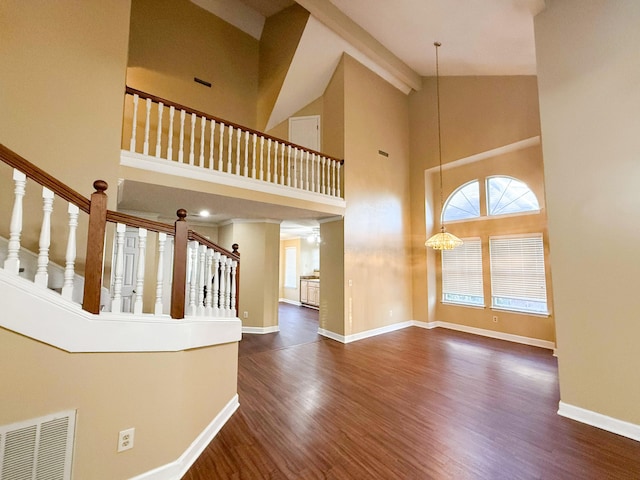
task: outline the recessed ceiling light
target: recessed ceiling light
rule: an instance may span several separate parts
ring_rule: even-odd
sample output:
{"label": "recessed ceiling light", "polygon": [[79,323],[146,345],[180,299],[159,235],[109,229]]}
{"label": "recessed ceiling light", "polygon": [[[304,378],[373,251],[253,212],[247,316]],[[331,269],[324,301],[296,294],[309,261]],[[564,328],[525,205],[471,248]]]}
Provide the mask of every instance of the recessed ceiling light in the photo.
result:
{"label": "recessed ceiling light", "polygon": [[199,212],[199,216],[204,217],[208,217],[210,214],[208,210],[202,210]]}

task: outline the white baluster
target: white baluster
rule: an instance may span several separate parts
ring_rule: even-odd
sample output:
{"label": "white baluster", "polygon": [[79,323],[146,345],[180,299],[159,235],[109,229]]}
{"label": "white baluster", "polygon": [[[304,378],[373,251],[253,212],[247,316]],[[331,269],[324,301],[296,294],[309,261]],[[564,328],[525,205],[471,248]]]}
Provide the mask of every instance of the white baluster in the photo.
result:
{"label": "white baluster", "polygon": [[315,155],[316,159],[317,166],[316,189],[317,193],[321,193],[321,172],[320,174],[321,168],[321,160],[319,155]]}
{"label": "white baluster", "polygon": [[136,145],[137,125],[137,114],[139,97],[138,94],[133,94],[133,106],[132,129],[132,133],[130,143],[130,151],[135,153],[136,149]]}
{"label": "white baluster", "polygon": [[195,132],[195,128],[196,118],[195,112],[191,114],[190,133],[190,140],[189,161],[189,165],[194,165],[195,156],[194,155]]}
{"label": "white baluster", "polygon": [[154,315],[163,315],[163,306],[162,302],[164,275],[164,256],[167,234],[160,232],[158,234],[157,268],[156,283],[156,290],[154,310]]}
{"label": "white baluster", "polygon": [[62,297],[68,300],[72,300],[73,296],[73,291],[75,271],[74,272],[76,253],[76,235],[78,223],[79,211],[79,207],[71,203],[68,204],[69,226],[69,230],[68,237],[65,260],[65,264],[64,279],[62,291]]}
{"label": "white baluster", "polygon": [[279,142],[275,140],[274,147],[274,151],[273,172],[273,183],[276,184],[278,183],[277,167],[278,165],[278,158]]}
{"label": "white baluster", "polygon": [[235,173],[238,175],[242,174],[241,173],[240,163],[241,147],[241,143],[242,131],[238,128],[236,128],[236,164]]}
{"label": "white baluster", "polygon": [[164,105],[163,102],[159,102],[158,107],[158,119],[157,136],[155,152],[155,157],[161,157],[161,149],[162,129],[162,125],[163,109]]}
{"label": "white baluster", "polygon": [[14,169],[13,174],[13,179],[15,183],[15,187],[14,194],[15,196],[10,225],[10,233],[8,245],[8,255],[4,263],[4,269],[11,273],[18,275],[20,267],[19,255],[23,213],[23,198],[25,194],[26,175],[18,170]]}
{"label": "white baluster", "polygon": [[168,140],[167,157],[168,161],[173,159],[173,125],[174,121],[175,107],[171,106],[169,110],[169,117],[170,119],[168,133]]}
{"label": "white baluster", "polygon": [[149,151],[149,144],[150,122],[150,118],[151,106],[152,104],[151,99],[147,98],[146,101],[146,110],[145,125],[145,129],[143,149],[143,154],[148,155]]}
{"label": "white baluster", "polygon": [[293,171],[294,184],[293,185],[294,188],[297,188],[298,184],[298,176],[297,174],[298,170],[297,166],[298,162],[298,150],[297,146],[294,150]]}
{"label": "white baluster", "polygon": [[244,156],[244,167],[243,174],[244,178],[249,176],[248,169],[248,150],[249,152],[248,145],[249,135],[250,135],[248,131],[245,131],[245,135]]}
{"label": "white baluster", "polygon": [[327,161],[326,157],[322,157],[321,162],[321,173],[322,171],[321,179],[321,183],[322,193],[324,194],[328,193],[327,190],[327,180],[325,171],[326,169],[326,161]]}
{"label": "white baluster", "polygon": [[184,127],[185,117],[186,113],[185,110],[181,110],[180,117],[180,128],[179,143],[178,162],[183,164],[184,160]]}
{"label": "white baluster", "polygon": [[212,304],[213,288],[212,267],[214,251],[210,248],[207,248],[206,255],[205,285],[206,287],[205,312],[205,316],[212,316]]}
{"label": "white baluster", "polygon": [[118,223],[116,226],[115,258],[115,264],[113,288],[113,295],[111,305],[112,312],[118,313],[122,312],[122,291],[124,268],[124,245],[126,228],[125,224]]}
{"label": "white baluster", "polygon": [[310,191],[315,191],[315,163],[314,165],[315,159],[315,154],[311,154],[311,163],[310,161],[311,176]]}
{"label": "white baluster", "polygon": [[205,137],[206,119],[203,115],[201,118],[201,133],[200,144],[199,161],[199,165],[202,169],[204,166],[204,159],[205,141]]}
{"label": "white baluster", "polygon": [[305,174],[306,178],[305,187],[303,187],[307,190],[310,190],[309,175],[309,162],[310,152],[306,150],[306,156],[305,154],[306,159]]}
{"label": "white baluster", "polygon": [[214,144],[215,124],[216,126],[215,120],[212,119],[210,122],[210,138],[208,169],[213,170],[214,168]]}
{"label": "white baluster", "polygon": [[291,145],[287,145],[287,169],[286,167],[287,173],[287,186],[291,186]]}
{"label": "white baluster", "polygon": [[264,138],[262,135],[260,138],[260,160],[259,179],[262,181],[264,178],[264,149]]}
{"label": "white baluster", "polygon": [[231,284],[230,292],[231,294],[230,301],[231,317],[237,317],[236,300],[236,274],[238,262],[234,260],[231,263]]}
{"label": "white baluster", "polygon": [[35,284],[45,288],[48,286],[48,275],[49,251],[51,236],[51,215],[53,208],[54,193],[44,186],[42,191],[43,205],[43,217],[39,241],[39,253],[37,261],[37,269],[34,281]]}
{"label": "white baluster", "polygon": [[220,260],[221,254],[218,252],[214,252],[213,257],[213,287],[212,292],[213,316],[220,316],[220,303],[219,299],[220,289]]}
{"label": "white baluster", "polygon": [[283,185],[285,184],[285,180],[284,171],[285,167],[284,163],[285,149],[285,145],[283,142],[281,145],[280,166],[280,184]]}
{"label": "white baluster", "polygon": [[219,145],[219,149],[218,170],[223,173],[223,162],[224,140],[224,132],[225,124],[221,122],[220,127]]}
{"label": "white baluster", "polygon": [[198,277],[198,288],[197,311],[197,315],[203,316],[205,312],[204,299],[205,293],[206,271],[206,253],[207,249],[206,245],[199,245],[199,254]]}
{"label": "white baluster", "polygon": [[144,280],[145,274],[145,264],[146,248],[147,230],[143,228],[138,228],[138,260],[136,276],[136,297],[134,305],[134,314],[141,314],[143,309]]}
{"label": "white baluster", "polygon": [[231,312],[231,305],[230,301],[231,297],[231,264],[232,260],[230,258],[226,258],[225,273],[226,276],[225,281],[226,288],[225,291],[225,316],[229,316]]}
{"label": "white baluster", "polygon": [[226,313],[225,308],[225,294],[227,286],[226,285],[226,263],[227,257],[221,254],[219,264],[219,291],[218,295],[219,301],[219,316],[225,316]]}
{"label": "white baluster", "polygon": [[271,168],[271,142],[272,142],[271,138],[268,139],[267,150],[267,172],[266,181],[269,181],[271,177],[271,172],[270,174]]}
{"label": "white baluster", "polygon": [[337,176],[336,180],[337,188],[337,197],[341,198],[341,190],[340,183],[341,185],[340,176],[340,172],[342,164],[341,162],[337,162]]}
{"label": "white baluster", "polygon": [[195,241],[190,242],[191,248],[190,252],[191,258],[191,271],[190,280],[189,303],[189,315],[196,315],[197,311],[197,293],[198,271],[198,243],[199,242]]}
{"label": "white baluster", "polygon": [[228,146],[227,171],[228,173],[232,173],[232,161],[233,139],[233,127],[229,125]]}
{"label": "white baluster", "polygon": [[252,170],[251,177],[256,180],[256,164],[257,156],[256,147],[257,139],[257,135],[255,132],[252,137]]}
{"label": "white baluster", "polygon": [[331,195],[334,196],[336,195],[336,162],[335,160],[331,160]]}

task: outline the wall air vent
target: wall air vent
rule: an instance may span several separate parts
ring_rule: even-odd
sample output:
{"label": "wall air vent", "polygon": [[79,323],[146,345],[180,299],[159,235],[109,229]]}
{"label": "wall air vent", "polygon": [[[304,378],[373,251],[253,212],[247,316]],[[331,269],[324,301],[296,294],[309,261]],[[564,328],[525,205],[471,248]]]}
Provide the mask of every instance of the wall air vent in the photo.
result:
{"label": "wall air vent", "polygon": [[0,480],[70,480],[76,412],[72,410],[0,427]]}
{"label": "wall air vent", "polygon": [[378,154],[381,156],[385,157],[389,157],[389,153],[382,150],[378,150]]}

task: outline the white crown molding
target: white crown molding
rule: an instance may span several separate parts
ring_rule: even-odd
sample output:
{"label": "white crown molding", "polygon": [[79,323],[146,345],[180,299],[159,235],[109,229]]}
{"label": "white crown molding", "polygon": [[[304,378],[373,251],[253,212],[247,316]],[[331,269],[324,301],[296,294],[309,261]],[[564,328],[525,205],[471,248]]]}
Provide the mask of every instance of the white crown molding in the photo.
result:
{"label": "white crown molding", "polygon": [[558,415],[586,424],[632,439],[636,441],[640,441],[640,425],[635,424],[614,418],[560,401],[559,404]]}
{"label": "white crown molding", "polygon": [[344,216],[342,215],[337,215],[339,216],[334,216],[322,219],[317,220],[318,224],[322,224],[332,222],[339,221],[344,219]]}
{"label": "white crown molding", "polygon": [[3,300],[3,314],[0,318],[1,327],[72,353],[89,352],[123,352],[178,351],[240,341],[241,337],[241,321],[237,318],[208,318],[188,316],[181,320],[174,320],[167,315],[157,316],[149,314],[116,314],[108,312],[95,315],[82,310],[79,304],[63,299],[58,293],[35,285],[30,281],[11,274],[0,268],[0,288]]}
{"label": "white crown molding", "polygon": [[182,478],[208,445],[240,406],[237,393],[216,416],[212,421],[198,436],[179,458],[173,462],[167,464],[132,478],[129,480],[173,480]]}

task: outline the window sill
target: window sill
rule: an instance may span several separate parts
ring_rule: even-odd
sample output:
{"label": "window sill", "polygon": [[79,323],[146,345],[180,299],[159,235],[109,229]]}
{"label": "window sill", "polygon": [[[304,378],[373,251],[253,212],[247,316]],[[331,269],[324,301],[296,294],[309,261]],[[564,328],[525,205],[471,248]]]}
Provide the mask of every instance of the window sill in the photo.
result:
{"label": "window sill", "polygon": [[514,314],[530,316],[544,318],[548,318],[551,316],[551,312],[542,313],[528,312],[521,311],[509,309],[500,308],[496,307],[490,307],[491,311],[502,312],[512,313]]}

